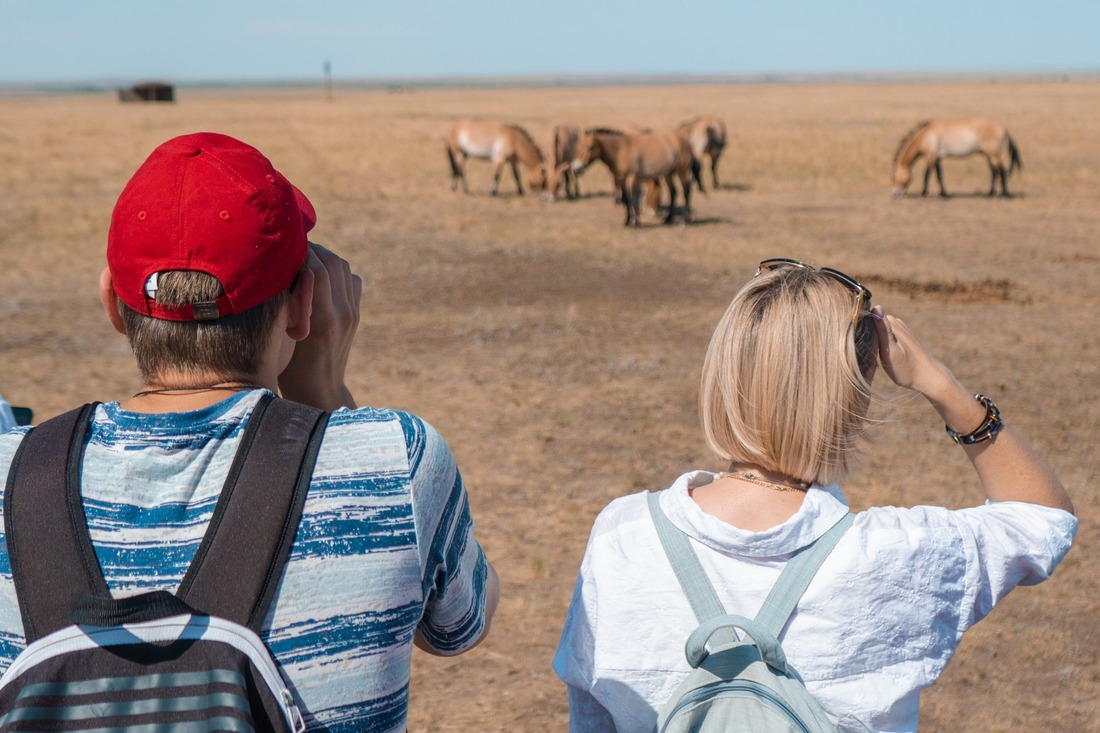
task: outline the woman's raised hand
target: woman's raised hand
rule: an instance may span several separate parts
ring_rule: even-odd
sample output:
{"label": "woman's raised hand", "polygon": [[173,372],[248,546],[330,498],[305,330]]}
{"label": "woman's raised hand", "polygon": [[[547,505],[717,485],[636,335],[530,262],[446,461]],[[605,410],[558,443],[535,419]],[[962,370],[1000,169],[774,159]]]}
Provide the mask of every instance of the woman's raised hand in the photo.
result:
{"label": "woman's raised hand", "polygon": [[[888,375],[899,386],[919,392],[931,403],[946,424],[958,432],[966,434],[981,425],[986,415],[986,409],[954,376],[951,371],[920,343],[901,319],[885,314],[881,306],[875,306],[872,311],[878,333],[880,362]],[[963,446],[968,457],[973,463],[987,497],[995,501],[1021,501],[1048,506],[1073,512],[1072,502],[1050,467],[1009,425],[998,434],[995,440]]]}
{"label": "woman's raised hand", "polygon": [[875,305],[871,312],[878,335],[880,361],[888,376],[899,386],[914,390],[931,398],[936,392],[950,387],[955,380],[951,373],[913,334],[906,323],[895,316],[885,314],[881,305]]}

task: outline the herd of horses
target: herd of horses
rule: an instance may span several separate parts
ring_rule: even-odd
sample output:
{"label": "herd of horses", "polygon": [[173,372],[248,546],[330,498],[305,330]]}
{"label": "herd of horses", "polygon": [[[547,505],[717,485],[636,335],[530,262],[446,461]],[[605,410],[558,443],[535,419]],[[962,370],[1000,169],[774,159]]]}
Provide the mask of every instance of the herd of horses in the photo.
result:
{"label": "herd of horses", "polygon": [[[693,185],[704,191],[702,166],[709,161],[712,186],[719,188],[718,162],[729,139],[724,121],[714,116],[698,116],[683,122],[673,129],[659,130],[628,126],[582,128],[561,122],[553,127],[552,158],[547,160],[532,136],[521,126],[506,122],[465,119],[455,122],[448,132],[447,151],[452,173],[451,189],[469,191],[464,170],[468,158],[489,160],[493,167],[491,193],[496,196],[506,164],[511,170],[520,196],[526,192],[519,166],[528,168],[527,188],[548,197],[574,199],[580,196],[578,175],[597,160],[611,172],[616,202],[625,206],[625,224],[639,226],[642,209],[658,212],[663,188],[670,194],[665,223],[672,223],[680,210],[686,223],[691,221]],[[1001,196],[1008,197],[1007,177],[1022,165],[1017,146],[1003,123],[986,117],[950,120],[926,120],[903,137],[894,157],[894,195],[905,195],[911,182],[913,165],[921,158],[925,160],[924,183],[921,195],[927,196],[931,173],[935,171],[942,197],[948,196],[943,184],[941,160],[947,157],[963,157],[981,153],[989,164],[992,180],[988,195],[996,195],[999,181]],[[684,201],[682,209],[677,208],[677,181]]]}
{"label": "herd of horses", "polygon": [[606,165],[613,179],[616,200],[624,205],[627,225],[639,225],[643,200],[647,209],[657,210],[663,181],[670,197],[665,223],[672,223],[677,213],[677,180],[684,199],[682,210],[684,221],[691,221],[691,199],[693,183],[702,189],[701,162],[709,159],[713,185],[718,186],[717,163],[727,142],[726,125],[716,117],[704,116],[687,120],[673,130],[653,130],[642,128],[593,128],[582,131],[578,126],[564,123],[555,125],[553,131],[553,158],[548,160],[525,128],[510,123],[467,119],[453,123],[448,135],[447,151],[452,173],[451,189],[456,191],[460,184],[468,193],[465,171],[467,158],[489,160],[494,168],[490,192],[496,196],[505,165],[511,169],[519,195],[525,192],[520,166],[528,168],[527,187],[554,198],[576,198],[580,196],[578,175],[597,160]]}

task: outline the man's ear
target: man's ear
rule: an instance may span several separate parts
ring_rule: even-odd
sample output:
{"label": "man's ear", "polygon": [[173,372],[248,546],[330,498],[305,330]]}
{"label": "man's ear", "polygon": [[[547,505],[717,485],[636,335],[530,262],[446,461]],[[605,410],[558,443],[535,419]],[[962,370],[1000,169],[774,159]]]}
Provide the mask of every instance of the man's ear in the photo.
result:
{"label": "man's ear", "polygon": [[110,321],[115,330],[126,336],[126,329],[119,310],[119,299],[113,287],[113,279],[109,269],[105,267],[100,276],[100,296],[101,302]]}
{"label": "man's ear", "polygon": [[314,272],[307,267],[303,269],[299,276],[295,288],[289,293],[288,306],[288,316],[286,333],[292,339],[296,341],[304,340],[310,334],[310,322],[312,311],[314,284]]}

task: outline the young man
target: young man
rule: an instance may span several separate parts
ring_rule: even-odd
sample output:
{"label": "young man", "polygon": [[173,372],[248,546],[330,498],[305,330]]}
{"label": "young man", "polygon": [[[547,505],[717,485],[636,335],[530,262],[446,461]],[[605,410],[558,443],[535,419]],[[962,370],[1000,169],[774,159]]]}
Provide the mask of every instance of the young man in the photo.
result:
{"label": "young man", "polygon": [[[500,594],[497,576],[474,538],[466,493],[449,448],[435,430],[413,414],[356,406],[343,378],[357,322],[362,283],[344,260],[306,238],[316,219],[311,203],[254,148],[222,134],[200,133],[175,138],[158,147],[128,182],[114,209],[100,291],[108,319],[130,341],[144,384],[131,399],[99,405],[87,440],[81,480],[84,511],[99,563],[115,598],[178,586],[205,531],[239,443],[243,424],[265,391],[333,412],[320,451],[291,555],[262,633],[296,695],[310,731],[404,731],[413,643],[432,654],[451,655],[468,650],[485,637]],[[0,672],[26,644],[5,542],[0,540]],[[0,474],[5,476],[24,430],[0,436]]]}

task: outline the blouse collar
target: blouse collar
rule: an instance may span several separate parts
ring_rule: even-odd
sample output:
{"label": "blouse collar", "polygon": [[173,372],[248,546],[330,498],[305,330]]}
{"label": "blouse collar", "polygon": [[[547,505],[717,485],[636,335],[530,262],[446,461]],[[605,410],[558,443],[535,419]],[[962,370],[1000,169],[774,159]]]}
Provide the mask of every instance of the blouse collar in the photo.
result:
{"label": "blouse collar", "polygon": [[680,476],[667,491],[662,505],[673,524],[702,543],[724,554],[733,553],[746,556],[767,557],[786,555],[810,544],[821,536],[849,511],[847,501],[837,485],[822,486],[815,483],[808,490],[800,508],[786,521],[774,527],[761,531],[739,529],[702,510],[689,494],[689,490],[708,484],[715,480],[715,474],[708,471],[693,471]]}

